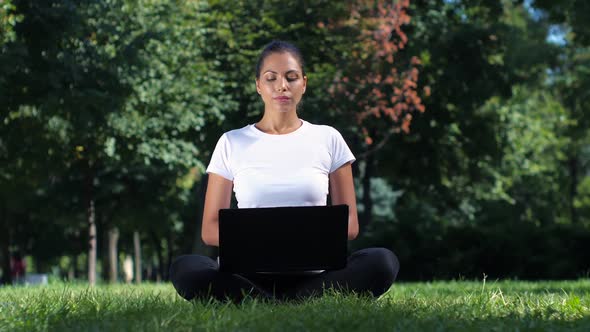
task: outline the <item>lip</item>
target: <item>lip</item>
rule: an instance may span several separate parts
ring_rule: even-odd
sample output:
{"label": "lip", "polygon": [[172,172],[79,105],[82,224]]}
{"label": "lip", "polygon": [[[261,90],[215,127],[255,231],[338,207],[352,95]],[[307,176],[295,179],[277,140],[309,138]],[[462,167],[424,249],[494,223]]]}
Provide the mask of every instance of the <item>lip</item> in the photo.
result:
{"label": "lip", "polygon": [[274,97],[273,99],[278,101],[281,102],[287,102],[292,98],[285,96],[276,96],[278,97]]}

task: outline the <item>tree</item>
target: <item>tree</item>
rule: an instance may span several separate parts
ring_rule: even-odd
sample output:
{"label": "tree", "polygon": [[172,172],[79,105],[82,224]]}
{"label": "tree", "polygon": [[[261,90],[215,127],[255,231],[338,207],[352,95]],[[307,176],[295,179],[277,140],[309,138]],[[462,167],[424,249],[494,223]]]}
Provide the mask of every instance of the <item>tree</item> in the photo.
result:
{"label": "tree", "polygon": [[[407,53],[421,55],[421,83],[431,87],[431,95],[423,101],[428,112],[417,114],[412,121],[412,130],[409,135],[400,135],[381,152],[385,156],[392,156],[380,160],[379,174],[391,180],[394,188],[405,191],[397,206],[398,214],[407,208],[408,215],[404,212],[404,217],[427,222],[424,218],[431,218],[427,223],[469,223],[475,221],[484,201],[510,199],[495,171],[503,156],[502,146],[496,139],[496,133],[502,130],[499,114],[479,111],[491,97],[510,98],[514,84],[530,82],[531,86],[537,86],[544,80],[547,69],[554,60],[557,51],[545,42],[548,25],[546,21],[534,21],[522,5],[495,2],[437,1],[413,1],[409,12],[424,13],[413,18],[408,29],[414,41],[408,44]],[[414,214],[417,210],[434,211],[429,217]]]}
{"label": "tree", "polygon": [[590,159],[586,151],[590,143],[590,120],[587,115],[590,108],[589,96],[590,80],[589,70],[590,66],[590,48],[573,45],[566,48],[566,54],[560,67],[557,72],[554,84],[559,93],[562,102],[568,111],[568,117],[571,121],[569,129],[565,134],[569,137],[571,142],[567,148],[568,188],[570,218],[572,223],[578,223],[580,218],[575,204],[578,194],[578,188],[590,172]]}
{"label": "tree", "polygon": [[[63,122],[52,118],[43,118],[43,110],[31,97],[35,92],[43,88],[48,81],[45,77],[33,79],[28,75],[21,75],[34,69],[42,71],[46,69],[40,64],[34,66],[30,63],[29,48],[37,48],[39,43],[26,43],[20,36],[27,33],[23,27],[25,19],[23,13],[17,10],[18,6],[23,6],[22,2],[3,2],[1,15],[2,23],[2,33],[0,59],[0,83],[1,125],[3,134],[0,140],[0,189],[1,222],[3,227],[2,246],[4,281],[9,283],[10,273],[8,262],[10,246],[19,244],[21,251],[29,241],[30,235],[34,233],[33,223],[39,220],[34,217],[42,216],[44,211],[29,212],[30,206],[37,206],[40,201],[47,197],[43,188],[48,182],[49,174],[56,169],[60,161],[59,156],[59,144],[64,132]],[[47,43],[55,41],[50,34]]]}
{"label": "tree", "polygon": [[547,226],[565,218],[567,202],[562,194],[563,173],[562,166],[567,157],[566,147],[571,144],[570,139],[566,134],[571,123],[566,110],[556,97],[551,93],[540,89],[535,90],[527,86],[514,86],[512,97],[506,100],[491,98],[482,109],[482,112],[497,114],[500,120],[495,139],[502,148],[502,157],[497,164],[482,163],[482,167],[491,168],[488,172],[495,174],[496,186],[491,194],[506,193],[506,199],[488,201],[489,209],[482,219],[497,222],[494,210],[506,212],[516,221]]}
{"label": "tree", "polygon": [[[40,123],[31,120],[34,116],[36,110],[29,107],[22,107],[21,109],[11,112],[2,113],[0,125],[2,136],[0,140],[0,226],[3,230],[0,235],[1,253],[2,283],[11,283],[10,266],[11,246],[14,246],[23,235],[22,233],[29,234],[23,228],[31,225],[30,219],[29,206],[34,206],[39,200],[42,195],[37,188],[43,183],[43,167],[45,166],[37,156],[38,153],[43,153],[42,135],[37,134],[42,127]],[[25,150],[21,149],[24,142],[38,141],[37,145]]]}
{"label": "tree", "polygon": [[[176,181],[194,167],[202,168],[197,141],[204,139],[200,131],[210,119],[217,119],[226,105],[224,98],[206,98],[222,86],[222,82],[214,80],[216,73],[207,73],[209,61],[200,61],[199,31],[193,16],[195,4],[158,2],[140,3],[113,0],[108,2],[45,2],[15,1],[14,13],[23,17],[22,22],[15,26],[16,40],[5,45],[4,60],[21,56],[22,61],[11,61],[13,67],[3,82],[3,97],[14,110],[28,104],[38,110],[38,122],[48,124],[44,129],[46,133],[52,123],[60,123],[63,133],[50,148],[59,158],[61,171],[55,175],[61,192],[71,194],[82,201],[87,213],[89,282],[95,282],[97,215],[108,215],[110,211],[96,212],[99,208],[116,207],[115,199],[128,199],[133,187],[150,175],[157,174],[151,181]],[[115,187],[119,194],[111,195]]]}
{"label": "tree", "polygon": [[590,170],[590,160],[585,152],[590,142],[590,120],[587,115],[590,105],[589,101],[590,75],[588,74],[590,67],[590,26],[587,22],[590,18],[590,5],[587,1],[571,0],[556,2],[541,0],[535,0],[534,5],[541,9],[543,14],[547,16],[551,22],[555,24],[554,31],[563,34],[561,49],[560,63],[554,67],[552,87],[558,91],[561,101],[568,111],[568,117],[571,121],[569,130],[565,134],[571,139],[567,151],[568,157],[564,167],[567,169],[568,205],[571,223],[577,223],[580,219],[576,202],[578,198],[578,187],[581,186]]}
{"label": "tree", "polygon": [[341,36],[339,47],[342,56],[329,89],[332,102],[329,106],[345,119],[351,118],[356,119],[356,123],[348,123],[346,127],[357,137],[355,147],[358,152],[358,159],[363,160],[362,193],[362,226],[367,225],[372,218],[371,180],[375,175],[376,158],[374,154],[382,149],[393,134],[401,132],[408,133],[413,111],[424,112],[425,108],[418,94],[418,67],[420,60],[414,56],[400,56],[408,41],[408,35],[401,29],[411,21],[407,12],[410,2],[406,0],[397,2],[379,1],[356,1],[349,5],[350,16],[328,23],[319,22],[320,27],[326,27],[330,32]]}
{"label": "tree", "polygon": [[[330,89],[331,95],[339,101],[349,101],[333,105],[334,109],[344,114],[352,112],[365,139],[365,143],[371,147],[376,140],[377,147],[372,147],[362,155],[373,153],[385,144],[391,134],[402,131],[408,133],[412,116],[411,112],[415,110],[423,112],[424,108],[417,93],[418,67],[420,60],[416,57],[406,58],[397,56],[404,48],[408,41],[408,36],[401,28],[411,21],[407,11],[410,2],[406,0],[393,3],[382,1],[360,1],[352,4],[349,19],[328,26],[329,29],[352,32],[355,37],[350,44],[340,45],[349,49],[341,63],[343,64],[337,72]],[[380,130],[379,125],[385,126],[385,130]],[[369,121],[376,118],[380,121]]]}

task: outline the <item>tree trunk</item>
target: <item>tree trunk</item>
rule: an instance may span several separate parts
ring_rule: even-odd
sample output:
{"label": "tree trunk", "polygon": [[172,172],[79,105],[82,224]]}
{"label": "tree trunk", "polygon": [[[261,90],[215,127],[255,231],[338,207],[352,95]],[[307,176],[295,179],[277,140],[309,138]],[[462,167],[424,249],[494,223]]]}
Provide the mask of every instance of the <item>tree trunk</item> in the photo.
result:
{"label": "tree trunk", "polygon": [[101,267],[102,275],[101,273],[102,281],[106,283],[110,281],[110,277],[109,272],[110,272],[109,257],[109,232],[110,230],[104,221],[102,216],[98,219],[102,221],[98,225],[99,232],[100,236],[97,237],[97,242],[101,244],[98,248],[100,252],[99,258]]}
{"label": "tree trunk", "polygon": [[97,237],[97,243],[101,243],[98,247],[98,251],[100,252],[99,260],[101,265],[101,277],[103,282],[109,283],[111,279],[110,272],[111,267],[110,264],[110,251],[110,233],[114,226],[109,222],[110,218],[109,219],[102,208],[97,215],[97,226],[98,230]]}
{"label": "tree trunk", "polygon": [[117,248],[118,244],[119,234],[118,228],[114,227],[108,231],[108,271],[109,283],[116,283],[118,275],[118,252]]}
{"label": "tree trunk", "polygon": [[160,239],[154,231],[151,231],[150,233],[153,244],[156,251],[157,261],[157,274],[156,279],[159,283],[164,277],[164,272],[165,274],[164,268],[165,268],[164,264],[163,251],[162,245]]}
{"label": "tree trunk", "polygon": [[135,268],[135,280],[138,284],[142,282],[142,272],[141,268],[142,264],[141,259],[141,246],[139,233],[138,231],[134,231],[133,235],[134,247],[134,256]]}
{"label": "tree trunk", "polygon": [[11,284],[12,282],[11,268],[10,259],[11,259],[10,254],[10,237],[8,234],[9,232],[3,227],[3,233],[6,233],[2,236],[1,243],[1,253],[2,261],[1,265],[2,271],[2,275],[1,284]]}
{"label": "tree trunk", "polygon": [[154,280],[153,271],[154,271],[153,266],[153,261],[148,261],[146,264],[146,271],[145,280],[149,280],[148,281]]}
{"label": "tree trunk", "polygon": [[88,252],[88,281],[91,286],[96,285],[96,256],[97,252],[96,243],[96,232],[95,215],[95,211],[94,200],[90,199],[88,207],[88,229],[89,233]]}
{"label": "tree trunk", "polygon": [[76,279],[79,275],[78,266],[78,255],[76,254],[72,254],[70,258],[71,260],[70,265],[70,269],[68,273],[68,280],[72,281]]}
{"label": "tree trunk", "polygon": [[87,212],[88,234],[89,235],[88,242],[88,279],[89,285],[94,286],[96,283],[96,266],[97,244],[96,233],[97,235],[96,224],[95,205],[93,188],[94,176],[88,176],[86,185],[87,195]]}
{"label": "tree trunk", "polygon": [[0,234],[0,242],[1,250],[0,254],[1,262],[0,266],[2,269],[2,277],[0,281],[0,284],[12,284],[12,279],[10,261],[10,241],[11,243],[10,235],[10,231],[8,219],[8,212],[6,207],[3,203],[0,207],[0,225],[1,229]]}
{"label": "tree trunk", "polygon": [[164,270],[165,272],[164,276],[164,280],[168,280],[169,278],[168,272],[168,268],[171,264],[173,257],[173,243],[175,243],[174,234],[173,232],[169,231],[167,241],[167,261],[166,261]]}
{"label": "tree trunk", "polygon": [[576,208],[574,203],[577,195],[577,188],[579,183],[578,168],[579,161],[577,156],[574,156],[569,159],[568,163],[570,176],[570,198],[569,200],[571,221],[573,225],[578,223],[578,217]]}

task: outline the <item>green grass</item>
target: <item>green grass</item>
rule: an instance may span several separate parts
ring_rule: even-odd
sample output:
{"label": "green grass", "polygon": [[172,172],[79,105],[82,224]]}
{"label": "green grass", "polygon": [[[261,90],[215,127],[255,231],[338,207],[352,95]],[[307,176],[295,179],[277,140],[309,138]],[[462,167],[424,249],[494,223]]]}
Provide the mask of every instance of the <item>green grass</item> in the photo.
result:
{"label": "green grass", "polygon": [[296,330],[329,331],[425,330],[430,331],[450,330],[455,331],[553,331],[557,330],[590,331],[590,280],[578,281],[536,282],[501,281],[497,282],[471,282],[397,283],[378,300],[333,294],[305,302],[281,304],[249,300],[240,305],[215,302],[187,302],[178,297],[170,284],[99,286],[94,288],[73,284],[55,284],[43,287],[0,287],[0,330],[7,331],[147,331],[270,331]]}

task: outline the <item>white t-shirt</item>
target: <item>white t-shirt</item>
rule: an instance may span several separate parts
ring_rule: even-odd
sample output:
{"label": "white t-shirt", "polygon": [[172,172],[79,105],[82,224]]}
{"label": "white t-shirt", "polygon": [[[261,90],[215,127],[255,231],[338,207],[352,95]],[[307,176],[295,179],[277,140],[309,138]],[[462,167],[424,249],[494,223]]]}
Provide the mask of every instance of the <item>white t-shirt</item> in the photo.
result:
{"label": "white t-shirt", "polygon": [[302,120],[302,126],[291,133],[280,135],[273,135],[262,132],[252,124],[223,134],[217,144],[206,172],[217,174],[233,182],[233,187],[239,208],[273,207],[284,206],[326,206],[329,184],[329,174],[346,163],[356,161],[354,156],[339,132],[330,126],[316,125]]}

